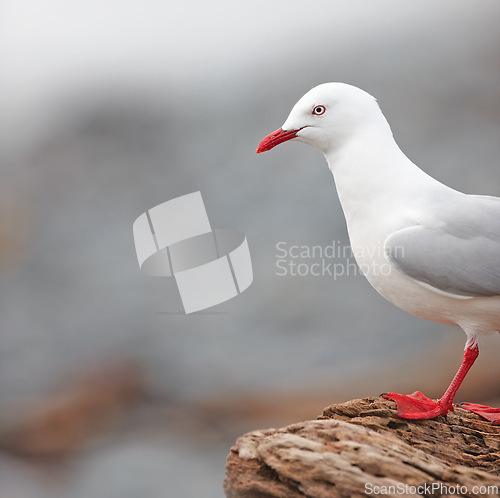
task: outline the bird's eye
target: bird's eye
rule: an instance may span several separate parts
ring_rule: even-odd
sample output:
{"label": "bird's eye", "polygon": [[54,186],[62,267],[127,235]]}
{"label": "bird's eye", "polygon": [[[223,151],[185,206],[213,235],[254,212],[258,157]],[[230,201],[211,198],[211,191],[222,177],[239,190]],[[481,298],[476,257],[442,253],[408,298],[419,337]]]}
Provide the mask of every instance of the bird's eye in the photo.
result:
{"label": "bird's eye", "polygon": [[325,113],[326,109],[324,106],[320,105],[314,107],[312,113],[314,115],[321,115]]}

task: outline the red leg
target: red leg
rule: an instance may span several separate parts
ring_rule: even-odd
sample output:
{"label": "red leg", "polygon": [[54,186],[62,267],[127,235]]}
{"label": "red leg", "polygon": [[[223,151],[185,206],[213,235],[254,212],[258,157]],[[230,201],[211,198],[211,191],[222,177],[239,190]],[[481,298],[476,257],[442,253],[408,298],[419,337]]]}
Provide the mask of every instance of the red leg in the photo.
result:
{"label": "red leg", "polygon": [[441,398],[437,401],[431,400],[418,391],[410,395],[402,395],[395,393],[384,393],[382,397],[393,400],[397,403],[397,415],[403,418],[417,420],[434,418],[440,415],[445,415],[448,411],[453,410],[453,399],[464,378],[478,356],[479,352],[477,345],[467,348],[464,354],[464,359],[460,367],[447,390]]}

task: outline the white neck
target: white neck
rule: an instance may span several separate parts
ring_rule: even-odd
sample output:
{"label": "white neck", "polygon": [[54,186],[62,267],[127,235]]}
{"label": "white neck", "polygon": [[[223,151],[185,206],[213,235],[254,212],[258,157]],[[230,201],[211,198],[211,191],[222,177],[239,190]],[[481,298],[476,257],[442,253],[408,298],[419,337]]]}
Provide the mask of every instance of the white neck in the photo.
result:
{"label": "white neck", "polygon": [[[351,238],[358,225],[365,227],[375,224],[381,229],[380,234],[399,228],[411,222],[412,206],[424,204],[427,191],[437,188],[447,188],[425,173],[409,160],[396,144],[388,125],[371,127],[359,131],[339,148],[325,153],[326,159],[334,177],[341,204],[343,208]],[[397,215],[393,219],[386,214],[397,210]],[[408,216],[401,215],[408,212]],[[380,226],[385,223],[385,228]]]}

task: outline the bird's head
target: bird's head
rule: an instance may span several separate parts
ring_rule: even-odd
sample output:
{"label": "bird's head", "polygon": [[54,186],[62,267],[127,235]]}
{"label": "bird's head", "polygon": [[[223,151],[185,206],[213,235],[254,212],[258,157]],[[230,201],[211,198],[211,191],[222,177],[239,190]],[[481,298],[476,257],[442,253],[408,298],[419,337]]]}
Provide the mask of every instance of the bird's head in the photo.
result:
{"label": "bird's head", "polygon": [[260,143],[256,152],[260,153],[271,149],[283,142],[295,139],[303,142],[326,153],[339,147],[360,130],[375,125],[389,127],[374,97],[359,88],[343,83],[326,83],[315,87],[308,92],[296,103],[282,127],[264,138]]}

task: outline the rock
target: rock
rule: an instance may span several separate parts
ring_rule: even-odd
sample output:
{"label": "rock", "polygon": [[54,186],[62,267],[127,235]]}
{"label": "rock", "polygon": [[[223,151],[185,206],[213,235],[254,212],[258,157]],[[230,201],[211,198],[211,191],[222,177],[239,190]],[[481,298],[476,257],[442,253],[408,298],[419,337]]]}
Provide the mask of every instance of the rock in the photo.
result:
{"label": "rock", "polygon": [[421,494],[433,496],[459,495],[474,496],[498,496],[500,488],[500,427],[495,427],[471,413],[457,407],[454,412],[434,420],[422,421],[403,420],[395,415],[395,402],[381,398],[365,398],[327,407],[318,419],[294,424],[284,428],[251,432],[239,438],[227,458],[224,490],[228,498],[283,498],[306,497],[323,498],[379,495],[398,496],[411,496]]}

